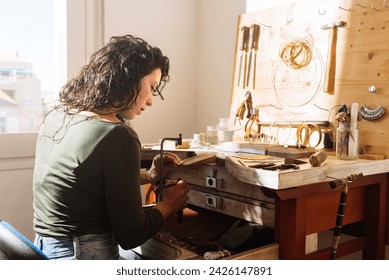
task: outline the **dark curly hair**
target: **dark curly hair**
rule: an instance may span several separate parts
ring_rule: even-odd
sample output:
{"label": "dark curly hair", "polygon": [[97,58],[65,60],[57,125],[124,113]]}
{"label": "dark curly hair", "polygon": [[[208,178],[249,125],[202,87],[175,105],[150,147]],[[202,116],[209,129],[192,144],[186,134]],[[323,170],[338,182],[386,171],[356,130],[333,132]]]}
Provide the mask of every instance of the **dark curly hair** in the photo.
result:
{"label": "dark curly hair", "polygon": [[131,108],[134,104],[141,88],[141,79],[149,74],[156,69],[160,69],[162,74],[160,82],[156,90],[160,93],[169,79],[169,59],[163,55],[160,49],[150,45],[143,39],[130,35],[112,37],[108,43],[92,55],[88,64],[82,67],[78,75],[66,83],[60,91],[59,96],[60,103],[57,108],[62,108],[65,112],[74,111],[78,112],[83,111],[102,112],[114,108],[118,110]]}

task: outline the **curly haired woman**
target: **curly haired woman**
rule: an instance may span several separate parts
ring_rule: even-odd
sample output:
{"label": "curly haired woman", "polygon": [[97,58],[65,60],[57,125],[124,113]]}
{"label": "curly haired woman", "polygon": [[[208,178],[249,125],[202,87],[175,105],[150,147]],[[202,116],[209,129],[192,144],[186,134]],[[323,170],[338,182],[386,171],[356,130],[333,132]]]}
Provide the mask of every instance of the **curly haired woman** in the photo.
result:
{"label": "curly haired woman", "polygon": [[[159,48],[150,45],[142,39],[129,35],[117,37],[112,37],[109,43],[92,55],[89,63],[83,67],[77,76],[67,82],[60,92],[58,105],[45,118],[38,136],[33,182],[34,228],[36,234],[35,243],[50,259],[119,259],[119,246],[125,250],[129,250],[140,245],[157,233],[168,216],[186,207],[188,189],[185,181],[179,181],[176,186],[165,190],[164,199],[148,210],[143,209],[139,185],[158,180],[162,176],[155,167],[162,159],[156,157],[152,168],[147,171],[140,169],[141,153],[141,145],[137,134],[130,125],[130,121],[139,115],[149,106],[153,105],[153,96],[162,97],[161,92],[169,78],[169,61]],[[180,159],[168,153],[163,158],[165,168],[179,163]],[[137,254],[131,253],[130,258],[138,258]]]}

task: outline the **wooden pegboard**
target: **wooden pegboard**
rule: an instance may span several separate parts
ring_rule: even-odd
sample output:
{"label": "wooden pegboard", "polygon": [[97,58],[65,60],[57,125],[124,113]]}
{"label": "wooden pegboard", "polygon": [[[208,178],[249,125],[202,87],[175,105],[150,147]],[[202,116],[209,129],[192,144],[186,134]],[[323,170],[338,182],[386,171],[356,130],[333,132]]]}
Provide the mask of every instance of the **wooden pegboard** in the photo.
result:
{"label": "wooden pegboard", "polygon": [[[231,116],[234,117],[237,109],[242,102],[247,91],[252,92],[253,106],[258,106],[260,122],[276,124],[281,122],[320,121],[328,120],[335,123],[334,117],[339,105],[344,104],[349,106],[356,101],[361,107],[364,103],[371,109],[381,105],[387,110],[389,91],[389,8],[384,5],[386,1],[355,1],[351,0],[337,1],[319,1],[301,0],[297,2],[238,16],[231,104]],[[386,113],[382,118],[372,121],[363,120],[358,122],[360,130],[360,146],[367,146],[370,152],[385,154],[389,157],[389,119]],[[251,66],[251,74],[248,80],[248,85],[243,84],[243,68],[238,80],[241,53],[240,46],[243,37],[242,27],[260,24],[260,32],[256,62],[255,86],[253,89],[253,60]],[[303,40],[311,46],[311,61],[308,66],[298,70],[289,68],[280,58],[280,52],[287,43],[294,40]],[[324,25],[341,21],[348,23],[345,27],[338,28],[335,81],[334,91],[329,93],[324,92],[324,84],[327,66],[327,57],[330,31],[322,28]],[[377,92],[368,94],[368,88],[372,85],[376,86]],[[242,68],[244,67],[246,53],[243,51]],[[294,144],[293,136],[288,141]],[[250,52],[246,55],[248,62]],[[284,127],[285,133],[289,129]]]}

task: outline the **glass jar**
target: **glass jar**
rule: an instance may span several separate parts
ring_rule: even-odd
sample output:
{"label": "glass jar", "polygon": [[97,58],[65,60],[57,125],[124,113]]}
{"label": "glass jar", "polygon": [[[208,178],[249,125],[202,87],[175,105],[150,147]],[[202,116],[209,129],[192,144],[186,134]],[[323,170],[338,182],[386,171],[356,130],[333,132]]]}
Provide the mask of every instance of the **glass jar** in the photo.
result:
{"label": "glass jar", "polygon": [[208,144],[214,145],[218,144],[218,127],[216,126],[207,126],[206,133],[206,140]]}
{"label": "glass jar", "polygon": [[220,143],[226,142],[230,142],[233,140],[233,136],[234,132],[232,128],[232,120],[228,118],[221,118],[219,119],[218,128],[218,139]]}

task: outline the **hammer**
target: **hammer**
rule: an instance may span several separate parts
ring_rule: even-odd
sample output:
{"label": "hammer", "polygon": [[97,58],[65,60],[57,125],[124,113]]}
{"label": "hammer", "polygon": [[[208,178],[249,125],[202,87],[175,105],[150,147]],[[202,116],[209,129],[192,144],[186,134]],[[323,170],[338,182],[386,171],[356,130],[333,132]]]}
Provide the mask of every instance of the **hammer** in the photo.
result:
{"label": "hammer", "polygon": [[334,85],[336,65],[336,51],[337,35],[337,31],[339,27],[344,27],[348,24],[347,23],[343,21],[339,21],[322,26],[322,29],[330,29],[330,43],[329,50],[327,56],[327,60],[325,80],[324,89],[323,91],[326,93],[333,93],[334,89]]}

